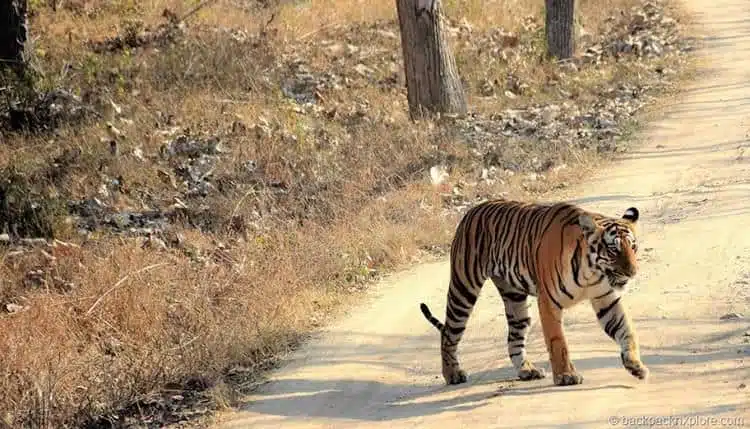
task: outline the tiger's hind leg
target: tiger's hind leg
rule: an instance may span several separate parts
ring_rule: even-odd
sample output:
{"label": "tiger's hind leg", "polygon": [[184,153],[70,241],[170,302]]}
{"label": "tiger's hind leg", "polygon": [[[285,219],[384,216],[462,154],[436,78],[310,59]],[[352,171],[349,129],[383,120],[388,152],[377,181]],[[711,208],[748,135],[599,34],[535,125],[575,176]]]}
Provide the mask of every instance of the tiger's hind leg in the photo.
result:
{"label": "tiger's hind leg", "polygon": [[465,330],[467,322],[475,304],[484,281],[480,276],[475,284],[462,281],[459,277],[453,276],[448,292],[445,323],[441,333],[441,345],[442,373],[447,384],[451,385],[465,383],[468,378],[466,372],[461,369],[457,354],[457,349]]}
{"label": "tiger's hind leg", "polygon": [[521,293],[510,291],[505,282],[499,278],[493,277],[492,280],[501,295],[504,305],[508,329],[507,343],[509,356],[513,365],[517,372],[519,378],[523,381],[535,380],[544,378],[546,374],[544,370],[536,367],[527,359],[526,352],[526,341],[531,324],[531,317],[529,309],[528,295]]}

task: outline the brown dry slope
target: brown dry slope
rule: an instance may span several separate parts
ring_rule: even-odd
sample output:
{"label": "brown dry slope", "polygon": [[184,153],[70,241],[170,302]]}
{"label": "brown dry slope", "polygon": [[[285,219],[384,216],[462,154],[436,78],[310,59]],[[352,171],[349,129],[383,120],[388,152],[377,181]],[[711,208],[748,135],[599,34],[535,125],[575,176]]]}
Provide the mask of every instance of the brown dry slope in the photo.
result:
{"label": "brown dry slope", "polygon": [[[582,386],[553,387],[551,377],[535,382],[516,382],[506,350],[506,329],[502,302],[491,284],[484,289],[458,351],[470,382],[454,387],[445,387],[440,371],[438,332],[424,320],[417,304],[424,301],[443,318],[448,270],[446,262],[421,266],[397,276],[375,291],[377,295],[296,354],[293,360],[248,399],[244,410],[221,416],[218,428],[306,427],[456,427],[606,427],[614,423],[624,426],[640,416],[674,416],[673,427],[712,427],[750,422],[750,353],[748,338],[750,307],[750,140],[750,4],[745,0],[686,0],[696,13],[700,30],[707,34],[701,75],[682,98],[667,109],[665,117],[647,130],[645,142],[625,159],[603,169],[594,180],[566,195],[554,195],[615,216],[633,204],[640,208],[643,226],[641,237],[641,274],[625,300],[640,334],[644,361],[652,370],[648,382],[637,382],[620,365],[618,349],[599,328],[591,308],[584,303],[566,314],[566,330],[574,363],[585,378]],[[528,348],[531,359],[549,368],[537,316],[532,312],[535,321]],[[735,311],[746,316],[723,321],[721,316]],[[609,420],[614,415],[626,420]]]}

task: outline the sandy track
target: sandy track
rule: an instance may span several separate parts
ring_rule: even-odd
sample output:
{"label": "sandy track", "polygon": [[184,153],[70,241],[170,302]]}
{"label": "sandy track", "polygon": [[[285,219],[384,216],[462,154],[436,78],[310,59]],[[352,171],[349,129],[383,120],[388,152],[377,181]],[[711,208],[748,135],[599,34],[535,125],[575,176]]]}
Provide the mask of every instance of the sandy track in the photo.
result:
{"label": "sandy track", "polygon": [[[750,3],[746,0],[686,0],[700,24],[699,30],[707,34],[702,74],[682,98],[667,108],[664,118],[648,127],[643,145],[584,185],[558,197],[617,216],[632,204],[642,209],[641,272],[625,302],[640,335],[643,361],[652,370],[649,382],[638,382],[620,366],[618,348],[601,330],[590,307],[585,303],[566,313],[565,326],[573,362],[584,377],[584,384],[573,387],[554,387],[551,378],[532,382],[517,381],[506,351],[506,327],[502,302],[494,288],[485,286],[458,351],[469,375],[469,383],[453,387],[445,386],[440,372],[439,333],[423,319],[417,305],[424,300],[439,317],[443,318],[449,266],[445,262],[423,265],[395,277],[374,292],[376,296],[303,349],[265,385],[248,398],[242,411],[221,415],[217,428],[397,427],[549,427],[598,428],[627,425],[640,416],[674,416],[671,427],[721,427],[741,423],[750,428],[750,385],[750,353],[750,343],[745,333],[750,330],[750,145]],[[550,370],[535,306],[528,349],[530,359]],[[720,316],[732,312],[743,313],[746,319],[720,320]]]}

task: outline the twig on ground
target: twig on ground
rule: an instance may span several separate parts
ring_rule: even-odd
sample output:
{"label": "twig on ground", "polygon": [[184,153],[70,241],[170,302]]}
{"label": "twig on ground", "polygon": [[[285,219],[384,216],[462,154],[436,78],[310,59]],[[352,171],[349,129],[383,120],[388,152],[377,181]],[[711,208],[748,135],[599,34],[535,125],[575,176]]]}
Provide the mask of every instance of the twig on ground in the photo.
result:
{"label": "twig on ground", "polygon": [[91,306],[85,313],[86,316],[90,315],[93,310],[103,301],[105,297],[122,285],[130,276],[142,273],[158,267],[166,265],[168,263],[164,262],[163,263],[153,264],[130,273],[126,275],[119,280],[110,288],[101,295]]}

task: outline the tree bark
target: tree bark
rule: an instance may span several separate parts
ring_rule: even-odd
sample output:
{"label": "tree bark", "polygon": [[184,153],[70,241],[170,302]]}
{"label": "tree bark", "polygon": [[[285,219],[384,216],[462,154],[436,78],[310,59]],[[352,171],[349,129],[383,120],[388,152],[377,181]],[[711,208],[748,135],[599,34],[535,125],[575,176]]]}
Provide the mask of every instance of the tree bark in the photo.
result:
{"label": "tree bark", "polygon": [[23,71],[25,67],[24,48],[27,38],[27,0],[0,0],[0,69],[9,68],[19,73]]}
{"label": "tree bark", "polygon": [[574,16],[574,6],[575,0],[546,0],[546,18],[545,27],[547,43],[548,55],[559,60],[571,59],[575,55]]}
{"label": "tree bark", "polygon": [[412,119],[419,119],[438,114],[451,114],[462,117],[467,111],[466,97],[459,76],[454,57],[443,35],[443,17],[439,0],[396,0],[399,19],[407,93],[410,115]]}

